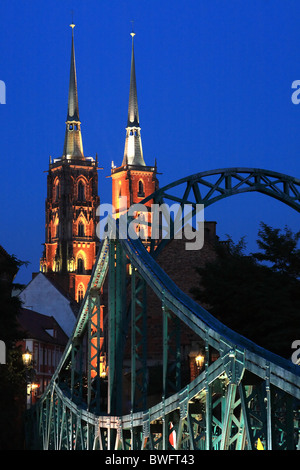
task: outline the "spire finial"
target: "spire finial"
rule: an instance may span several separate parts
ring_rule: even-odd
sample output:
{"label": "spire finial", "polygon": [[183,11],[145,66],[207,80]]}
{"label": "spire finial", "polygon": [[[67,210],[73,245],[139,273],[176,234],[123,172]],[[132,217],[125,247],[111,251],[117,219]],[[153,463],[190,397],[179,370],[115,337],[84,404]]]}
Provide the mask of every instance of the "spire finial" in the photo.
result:
{"label": "spire finial", "polygon": [[72,32],[75,26],[73,18],[74,14],[73,16],[74,13],[72,9],[71,14],[72,12],[72,21],[70,25],[71,29],[72,27]]}
{"label": "spire finial", "polygon": [[133,37],[132,38],[135,36],[134,29],[134,21],[133,20],[131,21],[132,25],[132,32],[129,34]]}

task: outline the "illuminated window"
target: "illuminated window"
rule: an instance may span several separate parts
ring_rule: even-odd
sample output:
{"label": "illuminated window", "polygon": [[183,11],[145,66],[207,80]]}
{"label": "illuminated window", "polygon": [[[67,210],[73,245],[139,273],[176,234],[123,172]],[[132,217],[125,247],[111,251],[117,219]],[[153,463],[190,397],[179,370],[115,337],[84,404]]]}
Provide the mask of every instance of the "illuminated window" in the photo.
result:
{"label": "illuminated window", "polygon": [[138,197],[143,197],[145,196],[144,189],[144,185],[141,179],[138,184]]}
{"label": "illuminated window", "polygon": [[55,185],[55,192],[54,196],[55,202],[58,202],[59,201],[60,193],[60,188],[59,181],[57,181]]}
{"label": "illuminated window", "polygon": [[81,180],[78,184],[78,200],[81,201],[85,201],[85,187]]}
{"label": "illuminated window", "polygon": [[83,300],[84,296],[84,288],[82,284],[80,284],[78,288],[77,296],[78,298],[78,302],[81,302]]}

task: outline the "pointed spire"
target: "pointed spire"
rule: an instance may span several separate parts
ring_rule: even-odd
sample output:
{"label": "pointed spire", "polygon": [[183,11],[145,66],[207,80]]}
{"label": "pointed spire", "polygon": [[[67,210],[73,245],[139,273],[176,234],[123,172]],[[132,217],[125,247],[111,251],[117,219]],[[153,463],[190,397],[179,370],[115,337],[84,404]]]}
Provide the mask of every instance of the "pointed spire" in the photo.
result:
{"label": "pointed spire", "polygon": [[77,86],[77,81],[75,57],[74,38],[74,30],[75,24],[72,23],[70,26],[72,29],[71,58],[69,86],[68,103],[68,110],[67,114],[65,138],[63,154],[63,158],[84,158],[82,141],[81,130],[81,123],[79,117],[78,95]]}
{"label": "pointed spire", "polygon": [[127,127],[139,127],[139,119],[138,106],[137,95],[136,76],[135,69],[134,46],[134,39],[135,33],[133,32],[131,33],[132,39],[132,47],[131,64],[130,87],[129,99],[128,114],[128,120]]}
{"label": "pointed spire", "polygon": [[77,89],[77,85],[76,66],[75,61],[74,38],[74,29],[75,25],[71,23],[70,27],[72,28],[72,36],[71,57],[70,74],[69,87],[68,104],[68,108],[67,121],[79,121],[78,93]]}
{"label": "pointed spire", "polygon": [[128,104],[128,119],[127,123],[124,156],[123,160],[122,165],[128,164],[130,165],[145,166],[143,155],[141,138],[140,131],[139,117],[137,95],[136,77],[135,68],[134,45],[134,38],[135,34],[132,30],[131,34],[132,38],[131,70],[130,79],[129,106]]}

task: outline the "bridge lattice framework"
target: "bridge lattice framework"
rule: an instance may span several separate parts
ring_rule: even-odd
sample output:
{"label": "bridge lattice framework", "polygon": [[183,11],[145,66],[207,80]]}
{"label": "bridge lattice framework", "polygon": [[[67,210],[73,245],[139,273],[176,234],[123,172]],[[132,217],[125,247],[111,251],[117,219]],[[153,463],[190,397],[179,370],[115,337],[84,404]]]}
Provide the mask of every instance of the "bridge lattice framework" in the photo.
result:
{"label": "bridge lattice framework", "polygon": [[[127,238],[103,239],[86,294],[75,326],[59,365],[46,391],[27,416],[27,437],[28,447],[47,449],[116,449],[191,450],[256,449],[259,439],[265,449],[299,449],[300,411],[300,367],[268,351],[229,329],[179,289],[156,262],[156,256],[170,240],[166,239],[154,244],[147,251],[140,239]],[[255,191],[273,197],[300,212],[300,179],[263,169],[247,168],[228,168],[199,173],[174,182],[160,189],[146,199],[162,205],[167,202],[191,205],[195,214],[197,203],[206,207],[229,196]],[[149,288],[160,301],[162,326],[160,398],[151,407],[147,404],[149,380],[149,352],[145,343],[150,320],[147,311],[147,299]],[[189,383],[182,382],[182,362],[179,333],[182,326],[192,329],[203,346],[204,366],[199,375]],[[126,339],[129,344],[130,364],[129,411],[124,413],[124,367]],[[108,313],[103,324],[100,319],[105,282],[108,289]],[[103,355],[107,354],[108,372],[106,381],[101,377]],[[171,219],[171,236],[174,236],[175,221]]]}

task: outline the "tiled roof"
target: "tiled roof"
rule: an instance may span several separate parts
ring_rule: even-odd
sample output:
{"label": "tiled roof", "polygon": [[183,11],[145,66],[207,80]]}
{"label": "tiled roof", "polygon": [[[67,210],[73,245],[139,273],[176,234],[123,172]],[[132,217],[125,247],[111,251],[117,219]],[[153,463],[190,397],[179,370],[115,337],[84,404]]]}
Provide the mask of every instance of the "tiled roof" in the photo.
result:
{"label": "tiled roof", "polygon": [[[68,340],[67,336],[54,318],[54,317],[41,314],[29,309],[21,308],[20,313],[18,317],[18,321],[20,328],[24,333],[25,337],[38,340],[44,342],[62,345],[66,345]],[[54,331],[54,334],[51,334],[51,331]]]}

